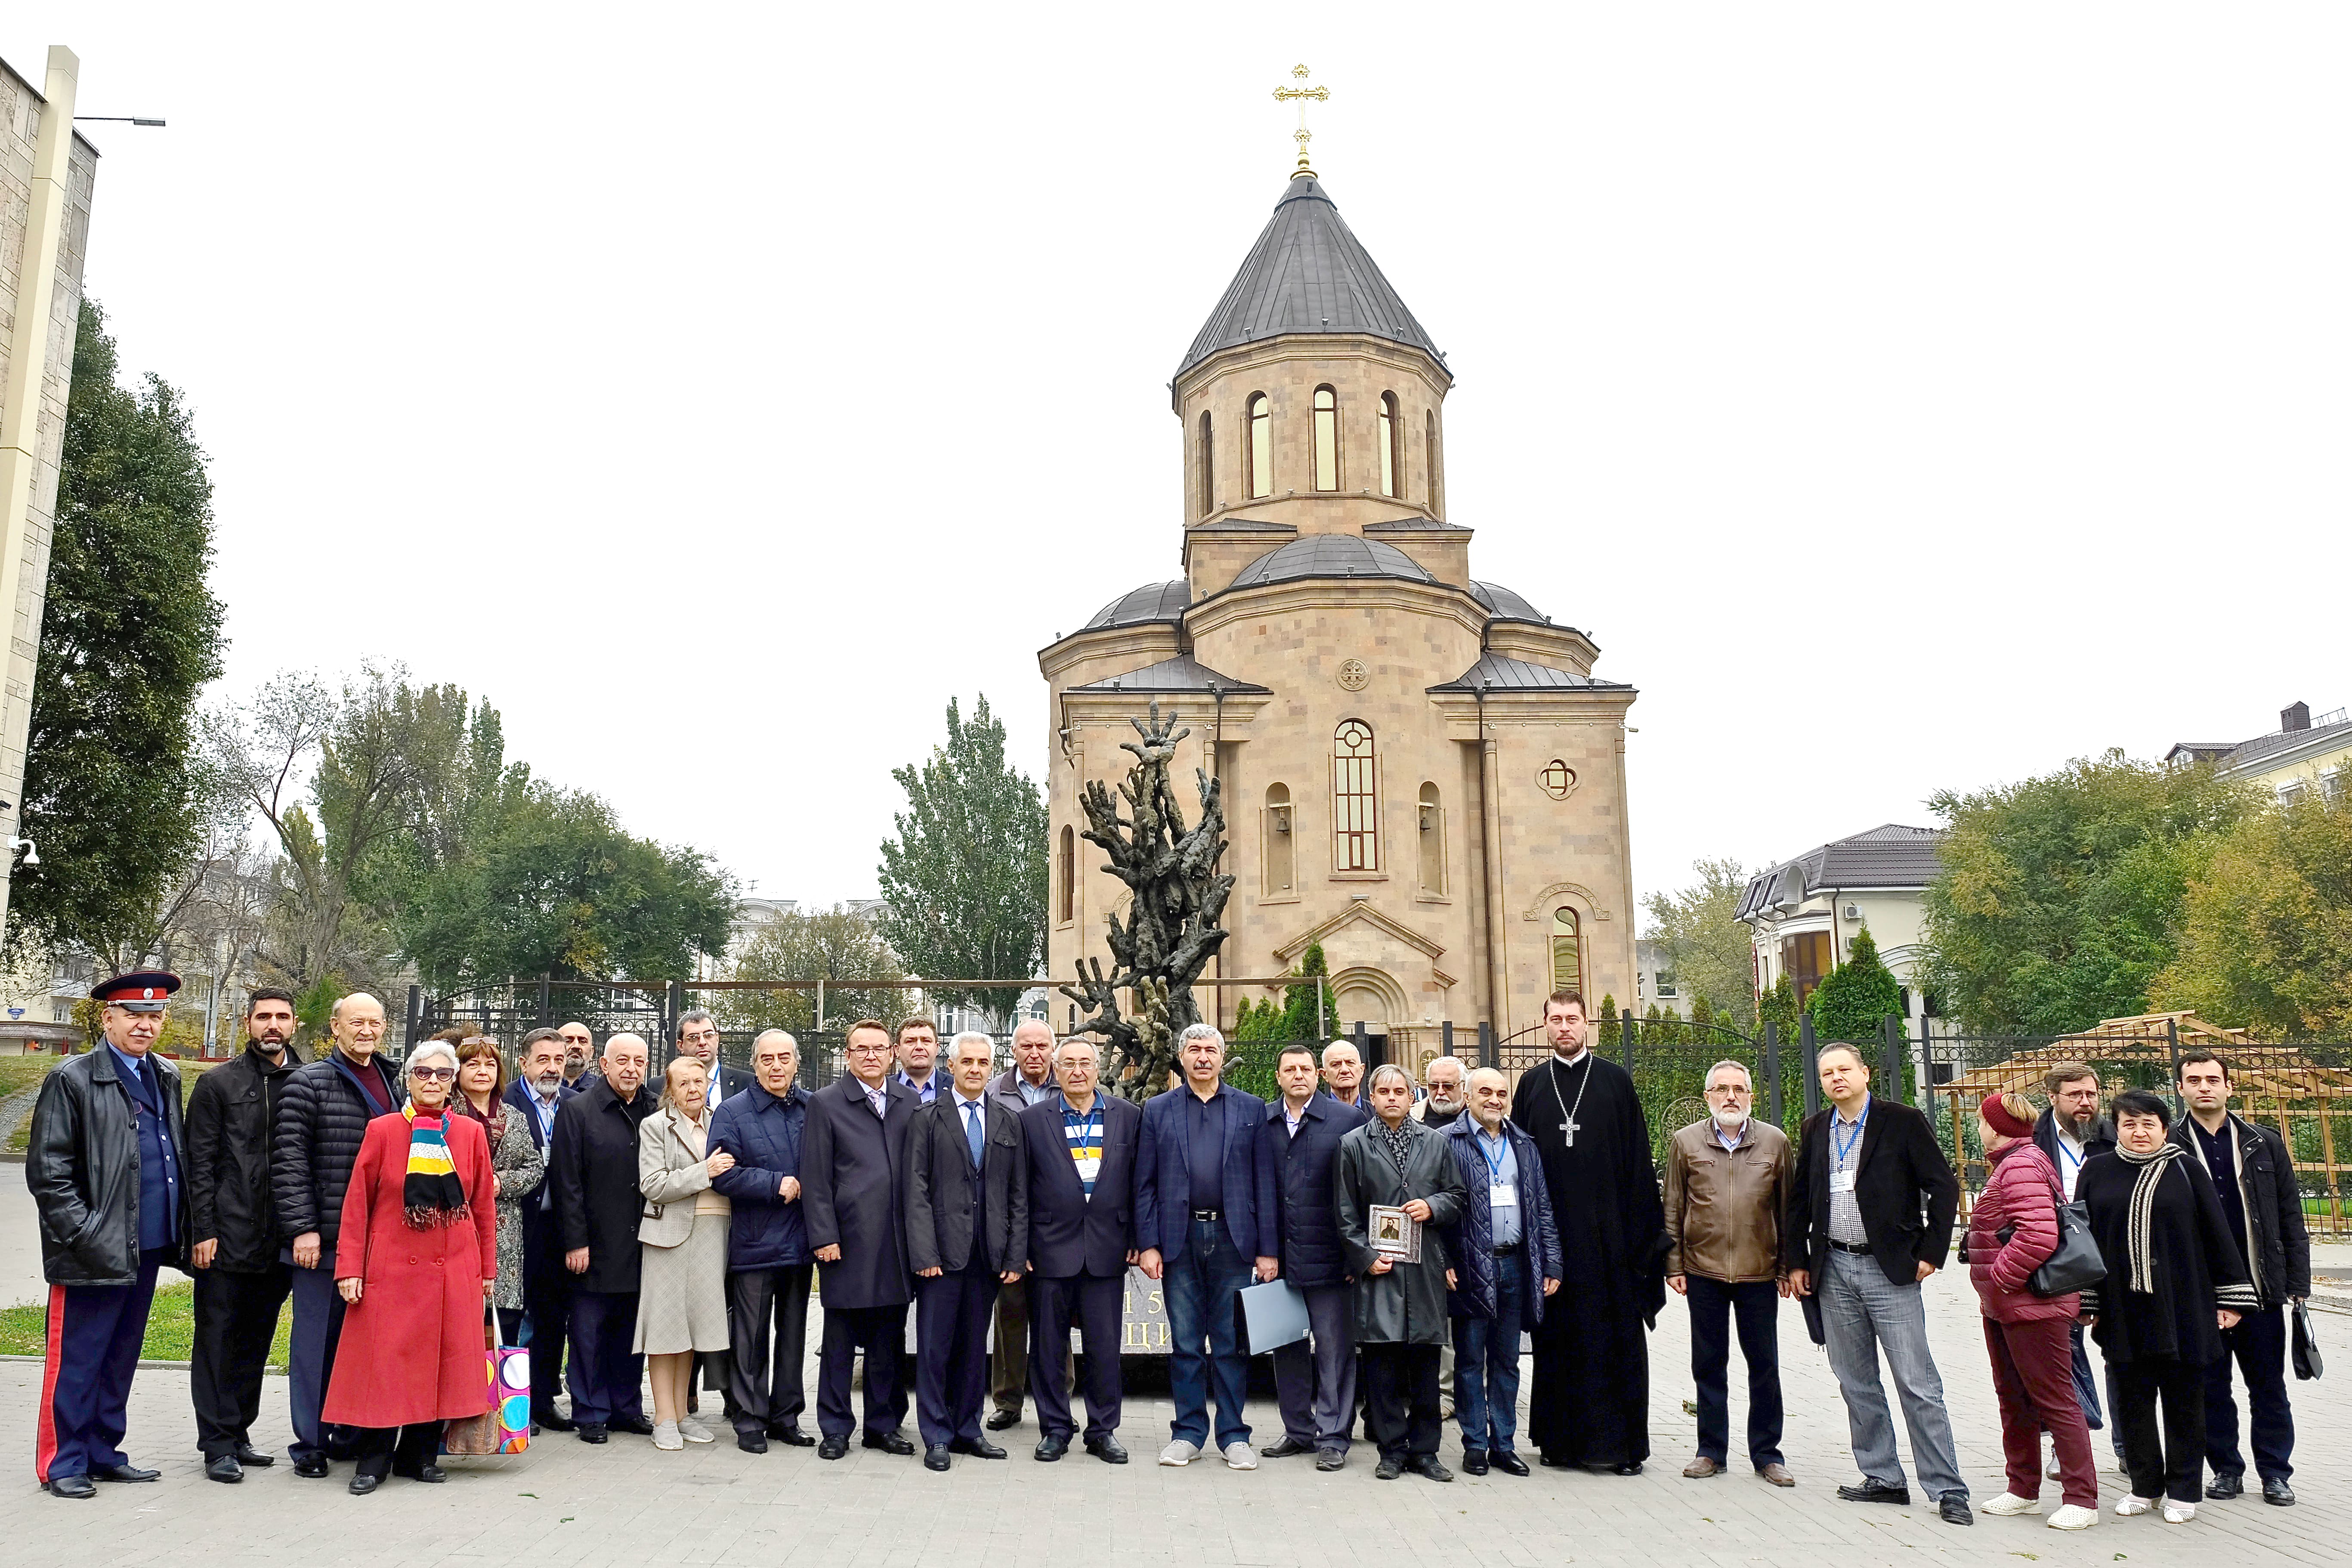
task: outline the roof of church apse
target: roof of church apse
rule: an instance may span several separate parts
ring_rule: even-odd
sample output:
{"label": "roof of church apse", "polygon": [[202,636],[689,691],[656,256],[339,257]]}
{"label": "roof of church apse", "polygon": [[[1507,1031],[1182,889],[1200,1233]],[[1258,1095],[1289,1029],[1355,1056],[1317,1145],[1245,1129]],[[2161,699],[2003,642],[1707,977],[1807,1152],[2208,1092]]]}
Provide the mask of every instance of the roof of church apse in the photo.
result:
{"label": "roof of church apse", "polygon": [[1312,175],[1291,178],[1265,227],[1185,355],[1177,378],[1222,349],[1287,334],[1360,334],[1386,339],[1425,351],[1444,367],[1443,354],[1339,214],[1336,205]]}

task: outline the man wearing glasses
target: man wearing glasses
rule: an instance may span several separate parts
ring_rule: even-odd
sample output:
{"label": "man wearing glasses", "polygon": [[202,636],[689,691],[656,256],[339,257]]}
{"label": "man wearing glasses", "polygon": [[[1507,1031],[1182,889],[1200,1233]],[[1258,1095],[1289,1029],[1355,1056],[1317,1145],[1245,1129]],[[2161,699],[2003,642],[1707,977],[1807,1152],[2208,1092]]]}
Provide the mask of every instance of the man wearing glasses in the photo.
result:
{"label": "man wearing glasses", "polygon": [[1790,1181],[1791,1144],[1783,1131],[1751,1117],[1753,1087],[1746,1067],[1726,1059],[1710,1068],[1705,1084],[1709,1118],[1677,1131],[1669,1144],[1663,1198],[1669,1245],[1666,1283],[1690,1304],[1692,1373],[1697,1391],[1698,1454],[1682,1472],[1690,1479],[1712,1478],[1726,1468],[1728,1446],[1727,1364],[1732,1319],[1748,1373],[1748,1453],[1755,1470],[1773,1486],[1793,1486],[1780,1449],[1783,1407],[1777,1362],[1776,1302],[1790,1290],[1780,1243],[1780,1226]]}

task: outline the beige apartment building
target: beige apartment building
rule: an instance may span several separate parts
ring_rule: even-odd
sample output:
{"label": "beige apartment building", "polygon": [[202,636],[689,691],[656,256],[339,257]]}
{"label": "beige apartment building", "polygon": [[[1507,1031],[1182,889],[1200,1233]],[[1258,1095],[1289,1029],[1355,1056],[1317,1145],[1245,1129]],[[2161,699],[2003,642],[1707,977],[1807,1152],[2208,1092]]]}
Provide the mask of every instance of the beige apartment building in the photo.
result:
{"label": "beige apartment building", "polygon": [[[1386,280],[1313,174],[1299,173],[1182,360],[1171,387],[1182,447],[1179,576],[1124,592],[1039,654],[1050,701],[1051,973],[1067,977],[1084,956],[1109,963],[1104,927],[1127,894],[1080,834],[1085,782],[1124,779],[1135,720],[1155,703],[1192,727],[1177,758],[1186,802],[1195,766],[1221,781],[1236,886],[1224,921],[1232,934],[1210,979],[1278,976],[1321,943],[1342,1022],[1385,1037],[1390,1060],[1425,1059],[1449,1021],[1469,1039],[1483,1020],[1505,1036],[1539,1024],[1542,997],[1561,984],[1626,1001],[1637,993],[1623,750],[1633,686],[1594,676],[1597,643],[1560,618],[1576,607],[1474,578],[1470,528],[1447,513],[1444,401],[1454,380],[1434,342]],[[1229,1022],[1242,1000],[1275,992],[1227,986],[1202,990],[1202,1014]]]}

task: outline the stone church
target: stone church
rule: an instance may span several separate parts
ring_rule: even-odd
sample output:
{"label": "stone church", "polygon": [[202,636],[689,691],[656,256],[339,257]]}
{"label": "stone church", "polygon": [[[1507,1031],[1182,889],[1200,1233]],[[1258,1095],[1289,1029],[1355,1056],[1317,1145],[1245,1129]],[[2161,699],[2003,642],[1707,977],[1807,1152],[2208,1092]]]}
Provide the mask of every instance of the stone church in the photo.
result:
{"label": "stone church", "polygon": [[[1049,973],[1068,976],[1084,956],[1109,963],[1103,930],[1128,894],[1080,835],[1084,781],[1125,777],[1130,722],[1156,701],[1192,728],[1178,757],[1181,798],[1194,804],[1193,766],[1221,779],[1231,842],[1222,868],[1236,878],[1223,957],[1202,980],[1278,977],[1321,943],[1342,1024],[1385,1037],[1388,1059],[1415,1063],[1434,1054],[1447,1021],[1466,1055],[1484,1020],[1502,1037],[1539,1026],[1543,996],[1563,984],[1627,1002],[1636,990],[1623,732],[1634,688],[1593,676],[1597,644],[1551,614],[1576,609],[1472,576],[1470,528],[1447,515],[1444,402],[1454,378],[1433,340],[1392,289],[1313,174],[1301,169],[1187,353],[1171,386],[1182,437],[1181,576],[1125,591],[1039,655],[1051,702]],[[1202,985],[1202,1014],[1228,1024],[1243,998],[1279,994],[1273,987]]]}

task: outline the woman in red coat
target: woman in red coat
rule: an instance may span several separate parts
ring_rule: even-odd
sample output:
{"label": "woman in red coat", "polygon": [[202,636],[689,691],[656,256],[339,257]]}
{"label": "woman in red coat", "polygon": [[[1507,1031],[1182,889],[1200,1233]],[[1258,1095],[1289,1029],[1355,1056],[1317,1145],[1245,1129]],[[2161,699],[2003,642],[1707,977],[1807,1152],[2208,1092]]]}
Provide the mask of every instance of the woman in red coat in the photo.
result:
{"label": "woman in red coat", "polygon": [[356,1429],[358,1464],[350,1491],[365,1496],[392,1473],[430,1483],[446,1479],[435,1460],[445,1420],[479,1415],[489,1407],[484,1311],[496,1272],[494,1180],[489,1151],[478,1124],[447,1110],[459,1064],[450,1045],[436,1040],[418,1047],[407,1063],[408,1104],[369,1123],[347,1190],[334,1268],[338,1287],[349,1308],[322,1413],[325,1421]]}

